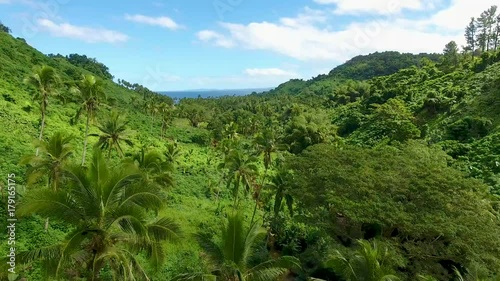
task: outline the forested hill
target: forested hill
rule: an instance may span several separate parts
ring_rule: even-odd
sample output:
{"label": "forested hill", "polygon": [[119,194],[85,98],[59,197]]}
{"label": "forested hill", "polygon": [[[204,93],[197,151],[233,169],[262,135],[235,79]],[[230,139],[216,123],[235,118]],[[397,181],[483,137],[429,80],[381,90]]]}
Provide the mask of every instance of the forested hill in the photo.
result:
{"label": "forested hill", "polygon": [[309,86],[313,86],[315,82],[326,80],[338,82],[349,80],[367,80],[376,77],[390,75],[395,73],[400,70],[414,66],[420,66],[429,60],[436,63],[440,62],[441,54],[419,54],[401,53],[393,51],[388,51],[384,52],[377,52],[367,55],[363,55],[357,56],[338,66],[333,69],[327,74],[321,74],[309,80],[305,81],[301,79],[294,79],[280,85],[276,88],[268,92],[268,94],[291,93],[298,93],[303,89]]}
{"label": "forested hill", "polygon": [[[388,52],[357,57],[324,75],[308,81],[292,80],[265,94],[211,98],[185,98],[177,103],[136,83],[113,78],[106,65],[84,55],[45,55],[9,34],[11,30],[0,24],[0,174],[15,176],[17,194],[2,183],[2,198],[16,197],[16,274],[10,274],[9,280],[182,280],[341,281],[419,280],[423,281],[478,280],[497,281],[500,277],[500,59],[499,35],[500,17],[495,21],[496,7],[491,7],[466,28],[467,45],[461,51],[454,41],[447,44],[440,55],[413,55]],[[7,280],[8,255],[12,249],[0,246],[0,280]],[[7,221],[7,204],[0,205],[0,220]],[[8,241],[7,232],[1,233],[0,241]]]}
{"label": "forested hill", "polygon": [[401,53],[393,51],[388,51],[386,52],[377,52],[367,55],[356,56],[345,63],[334,68],[327,76],[331,78],[361,80],[365,80],[380,76],[384,76],[393,74],[402,69],[411,67],[412,66],[422,66],[422,59],[425,58],[438,63],[442,54],[427,54],[423,53],[418,55],[407,53]]}

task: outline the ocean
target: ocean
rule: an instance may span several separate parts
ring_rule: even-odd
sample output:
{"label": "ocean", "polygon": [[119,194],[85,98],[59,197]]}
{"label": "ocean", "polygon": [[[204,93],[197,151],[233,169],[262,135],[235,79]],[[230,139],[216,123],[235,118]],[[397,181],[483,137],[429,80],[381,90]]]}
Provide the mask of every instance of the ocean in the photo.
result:
{"label": "ocean", "polygon": [[212,97],[233,96],[241,96],[248,95],[254,92],[259,93],[271,90],[273,88],[261,88],[257,89],[236,89],[214,90],[196,90],[174,91],[162,91],[158,93],[166,95],[174,99],[191,98],[195,98],[199,97],[206,98]]}

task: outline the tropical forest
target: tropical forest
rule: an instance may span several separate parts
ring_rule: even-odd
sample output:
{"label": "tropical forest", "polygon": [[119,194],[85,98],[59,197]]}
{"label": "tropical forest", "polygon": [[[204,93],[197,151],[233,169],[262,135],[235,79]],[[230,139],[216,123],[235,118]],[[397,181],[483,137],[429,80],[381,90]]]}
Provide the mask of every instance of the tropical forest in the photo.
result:
{"label": "tropical forest", "polygon": [[325,73],[310,79],[293,79],[267,91],[241,96],[172,99],[134,81],[119,80],[100,60],[81,54],[45,54],[30,46],[23,38],[12,36],[12,29],[0,23],[0,158],[1,190],[0,221],[7,226],[0,234],[1,280],[54,280],[299,281],[393,281],[397,280],[438,281],[500,281],[500,13],[493,5],[464,26],[465,46],[451,41],[438,53],[405,53],[386,51],[357,56]]}

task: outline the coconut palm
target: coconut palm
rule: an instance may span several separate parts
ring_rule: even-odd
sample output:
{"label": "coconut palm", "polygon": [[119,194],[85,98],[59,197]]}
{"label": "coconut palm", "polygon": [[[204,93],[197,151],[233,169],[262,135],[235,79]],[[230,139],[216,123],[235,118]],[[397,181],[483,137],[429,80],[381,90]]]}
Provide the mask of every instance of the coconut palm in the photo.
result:
{"label": "coconut palm", "polygon": [[28,170],[28,184],[32,184],[38,181],[46,175],[48,180],[46,185],[54,191],[58,190],[61,184],[64,174],[64,169],[73,153],[74,149],[70,143],[73,138],[72,136],[64,136],[62,132],[57,132],[47,141],[38,141],[36,145],[41,152],[38,156],[32,155],[24,157],[20,164],[26,164],[30,166]]}
{"label": "coconut palm", "polygon": [[171,143],[167,143],[166,146],[167,149],[164,154],[166,156],[166,160],[174,165],[179,163],[177,159],[181,156],[181,151],[178,146],[178,144],[176,140],[175,140]]}
{"label": "coconut palm", "polygon": [[[47,186],[54,191],[57,191],[63,182],[64,174],[64,169],[72,155],[74,150],[70,142],[74,138],[71,136],[65,136],[60,131],[51,137],[48,141],[38,141],[36,145],[38,150],[42,152],[38,155],[30,155],[25,157],[21,160],[21,164],[25,164],[30,165],[27,172],[28,178],[28,185],[31,185],[38,181],[47,175]],[[45,231],[48,231],[49,221],[48,216],[45,223]]]}
{"label": "coconut palm", "polygon": [[265,185],[265,188],[273,191],[275,196],[274,203],[274,212],[276,217],[281,210],[284,200],[286,204],[291,215],[293,215],[293,198],[289,192],[290,188],[293,183],[293,175],[288,171],[280,170],[277,174],[272,177],[271,182]]}
{"label": "coconut palm", "polygon": [[129,122],[116,111],[113,111],[105,121],[104,119],[103,125],[98,127],[102,134],[91,134],[88,136],[98,136],[99,138],[98,143],[97,141],[96,146],[103,150],[107,150],[107,157],[110,158],[112,150],[116,150],[121,158],[124,154],[121,145],[123,142],[131,146],[134,144],[129,138],[133,131],[128,130],[127,126]]}
{"label": "coconut palm", "polygon": [[173,109],[174,109],[173,105],[171,105],[165,102],[162,102],[159,106],[159,111],[161,115],[161,123],[162,121],[161,130],[161,138],[164,138],[165,136],[166,131],[172,122],[173,120]]}
{"label": "coconut palm", "polygon": [[227,170],[227,188],[232,190],[232,193],[234,198],[235,206],[238,202],[238,200],[240,191],[240,187],[243,186],[245,195],[249,193],[252,187],[252,185],[258,172],[258,165],[257,167],[258,158],[254,155],[250,155],[246,153],[240,149],[231,149],[228,153],[224,159],[224,162],[219,165],[219,168]]}
{"label": "coconut palm", "polygon": [[333,269],[333,271],[347,281],[391,281],[400,280],[397,276],[393,275],[393,271],[389,263],[390,256],[387,248],[381,248],[377,242],[371,243],[365,240],[358,240],[359,247],[352,258],[347,258],[338,251],[336,253],[334,257],[327,262],[327,266]]}
{"label": "coconut palm", "polygon": [[[43,136],[45,125],[47,109],[49,102],[49,97],[54,94],[55,94],[55,90],[59,83],[59,78],[56,72],[52,67],[44,65],[40,67],[35,67],[32,74],[24,80],[25,83],[34,87],[38,90],[32,98],[40,103],[41,120],[40,131],[38,140],[41,141],[43,138]],[[39,150],[38,147],[36,151],[36,156],[38,156]]]}
{"label": "coconut palm", "polygon": [[152,97],[144,101],[143,109],[144,108],[146,112],[146,113],[150,115],[151,117],[151,121],[150,134],[151,132],[152,134],[155,121],[155,117],[159,114],[160,110],[159,106],[158,101],[156,98]]}
{"label": "coconut palm", "polygon": [[172,221],[166,218],[150,219],[152,214],[146,210],[158,210],[162,208],[164,199],[159,191],[141,183],[142,175],[134,165],[123,163],[115,167],[108,166],[100,151],[95,150],[89,167],[76,166],[67,169],[69,180],[68,189],[55,191],[37,190],[24,199],[18,210],[20,215],[24,216],[36,213],[42,216],[49,216],[72,226],[72,230],[63,241],[54,245],[17,254],[22,264],[40,260],[43,264],[47,275],[56,279],[71,280],[76,279],[99,280],[101,269],[108,268],[114,274],[114,280],[150,280],[137,258],[138,253],[143,253],[156,270],[163,263],[165,255],[162,245],[162,241],[179,237],[179,227]]}
{"label": "coconut palm", "polygon": [[164,160],[162,156],[159,152],[155,151],[149,151],[143,147],[139,152],[131,156],[130,158],[125,160],[127,162],[132,163],[138,167],[141,171],[143,175],[145,181],[149,184],[154,184],[160,187],[168,187],[174,185],[172,174],[173,170],[173,163],[167,160]]}
{"label": "coconut palm", "polygon": [[[256,224],[251,225],[250,229],[246,229],[244,225],[243,215],[239,212],[228,215],[228,221],[222,231],[222,235],[220,243],[215,243],[207,234],[198,234],[197,239],[200,245],[216,267],[213,272],[211,280],[250,281],[273,281],[278,280],[292,269],[300,268],[298,259],[293,257],[285,256],[275,259],[263,262],[257,265],[250,265],[249,260],[253,254],[256,244],[262,241],[266,235],[266,231],[263,228]],[[184,275],[184,280],[189,279],[195,279],[198,275]],[[207,275],[205,275],[205,280],[210,280]]]}
{"label": "coconut palm", "polygon": [[[289,149],[286,145],[278,143],[278,139],[276,135],[276,131],[271,129],[266,129],[261,133],[257,134],[254,140],[254,144],[256,147],[258,153],[263,155],[263,161],[265,170],[264,175],[262,178],[262,182],[261,186],[267,187],[264,183],[265,179],[266,181],[267,173],[273,160],[273,154],[283,150]],[[252,217],[252,223],[254,219],[260,199],[261,190],[259,190],[257,195],[256,200]],[[287,201],[288,203],[288,196]]]}
{"label": "coconut palm", "polygon": [[86,126],[84,140],[84,144],[82,156],[82,166],[85,164],[87,144],[89,133],[90,120],[92,122],[95,118],[95,114],[98,109],[103,103],[106,99],[106,96],[103,90],[103,84],[102,80],[98,80],[95,76],[91,75],[83,75],[82,78],[77,87],[72,88],[72,92],[76,94],[79,102],[80,106],[74,119],[75,121],[78,119],[82,112],[86,112]]}

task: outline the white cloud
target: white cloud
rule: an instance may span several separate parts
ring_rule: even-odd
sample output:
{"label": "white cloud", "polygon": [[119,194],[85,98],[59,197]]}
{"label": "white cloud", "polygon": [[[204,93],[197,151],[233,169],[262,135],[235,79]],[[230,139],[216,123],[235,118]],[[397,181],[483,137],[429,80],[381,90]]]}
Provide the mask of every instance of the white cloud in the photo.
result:
{"label": "white cloud", "polygon": [[478,17],[482,12],[490,7],[490,6],[499,4],[498,0],[452,0],[451,5],[447,8],[440,11],[433,15],[426,23],[432,25],[438,26],[438,27],[452,31],[463,31],[470,21],[470,17]]}
{"label": "white cloud", "polygon": [[[307,8],[301,13],[294,17],[281,18],[274,22],[252,22],[245,24],[224,22],[220,24],[220,30],[204,30],[198,34],[198,39],[203,42],[226,48],[239,48],[253,50],[266,50],[309,63],[318,62],[343,62],[357,55],[390,50],[413,53],[428,52],[442,52],[445,44],[452,40],[456,41],[459,46],[465,43],[463,37],[464,28],[470,20],[470,16],[476,16],[499,0],[453,0],[448,6],[431,14],[420,14],[417,19],[407,19],[401,14],[395,14],[389,17],[381,16],[375,16],[368,18],[351,18],[351,22],[339,29],[333,29],[328,25],[336,21],[332,13],[329,18],[327,12]],[[404,7],[418,9],[423,5],[434,5],[441,0],[432,0],[427,2],[407,1]],[[344,2],[343,0],[314,0],[325,3]],[[376,10],[375,2],[379,3],[384,1],[375,0],[366,5]],[[354,5],[359,1],[345,2],[345,5]]]}
{"label": "white cloud", "polygon": [[335,13],[340,14],[374,13],[379,14],[387,15],[401,12],[403,10],[420,10],[426,7],[425,2],[430,2],[429,0],[425,1],[426,0],[368,0],[370,1],[362,0],[314,0],[315,3],[328,5],[329,4],[335,4],[336,8]]}
{"label": "white cloud", "polygon": [[298,26],[311,24],[318,23],[322,23],[326,22],[328,18],[326,13],[324,11],[320,10],[315,10],[308,7],[305,7],[303,12],[297,15],[296,17],[292,18],[287,17],[283,18],[280,19],[280,21],[283,25],[290,26],[298,27]]}
{"label": "white cloud", "polygon": [[168,17],[162,16],[164,17],[153,17],[137,14],[135,15],[125,15],[125,19],[129,21],[155,26],[158,26],[172,30],[177,30],[181,28],[182,28],[182,26],[175,22],[175,21]]}
{"label": "white cloud", "polygon": [[221,47],[228,48],[234,47],[235,43],[230,39],[223,35],[217,32],[209,30],[203,30],[197,33],[197,38],[201,41],[206,42],[210,42],[217,46]]}
{"label": "white cloud", "polygon": [[298,76],[295,73],[278,68],[249,68],[244,70],[244,74],[251,76],[284,76],[289,77]]}
{"label": "white cloud", "polygon": [[37,23],[40,29],[48,32],[56,37],[64,37],[78,40],[83,41],[89,43],[115,43],[124,42],[128,41],[129,37],[125,34],[115,31],[106,29],[85,27],[72,25],[68,23],[64,23],[58,24],[48,19],[39,19]]}

